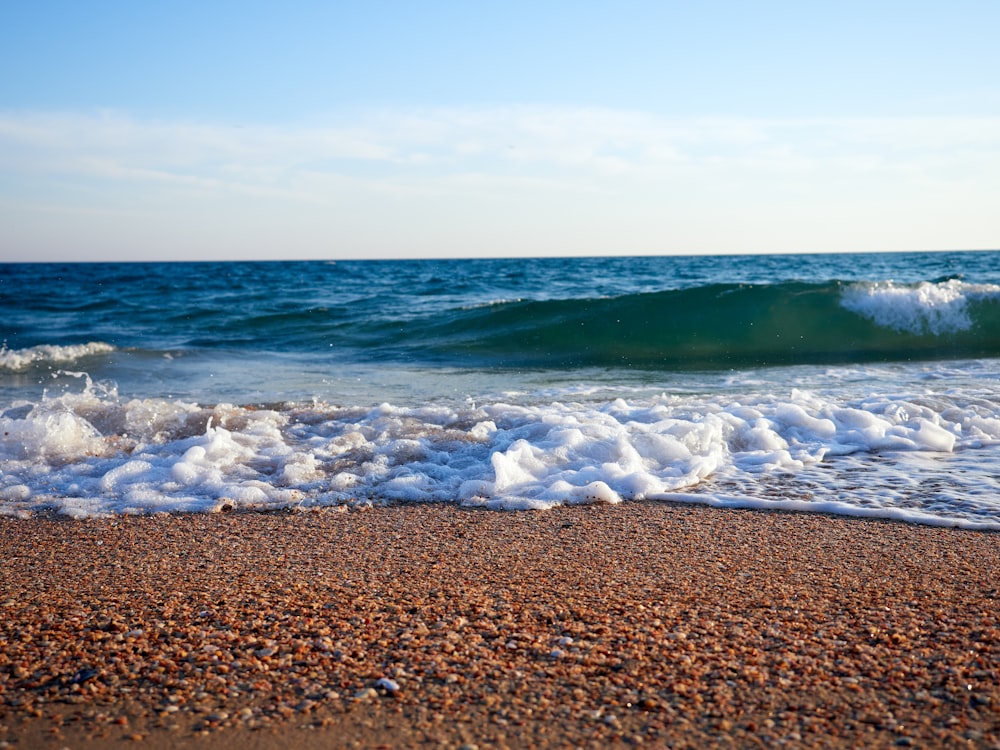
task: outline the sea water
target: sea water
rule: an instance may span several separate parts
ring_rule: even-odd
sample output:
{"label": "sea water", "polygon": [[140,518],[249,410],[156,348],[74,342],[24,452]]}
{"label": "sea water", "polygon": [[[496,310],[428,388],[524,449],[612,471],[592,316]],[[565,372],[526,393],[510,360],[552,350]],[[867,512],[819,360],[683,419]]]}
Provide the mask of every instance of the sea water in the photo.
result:
{"label": "sea water", "polygon": [[547,508],[564,504],[656,501],[832,513],[979,529],[1000,529],[1000,252],[249,263],[0,265],[0,514],[59,513],[77,517],[125,513],[194,512],[435,501],[500,509]]}

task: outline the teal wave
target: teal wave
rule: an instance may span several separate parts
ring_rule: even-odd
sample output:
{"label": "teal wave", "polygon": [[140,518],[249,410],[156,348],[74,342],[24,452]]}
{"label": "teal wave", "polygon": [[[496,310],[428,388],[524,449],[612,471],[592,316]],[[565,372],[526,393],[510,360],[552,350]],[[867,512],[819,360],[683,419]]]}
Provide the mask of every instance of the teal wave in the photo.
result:
{"label": "teal wave", "polygon": [[39,347],[56,347],[58,352],[89,342],[106,342],[128,359],[222,355],[248,358],[278,354],[331,366],[355,363],[429,364],[450,367],[540,368],[608,367],[714,369],[805,363],[837,363],[1000,356],[1000,254],[978,253],[672,258],[623,258],[315,263],[0,265],[1,342],[9,353],[0,371],[44,371],[57,365],[38,355]]}
{"label": "teal wave", "polygon": [[842,305],[845,285],[837,282],[818,284],[792,282],[769,285],[714,284],[689,289],[633,294],[610,298],[504,302],[382,327],[390,349],[404,349],[410,357],[515,367],[575,367],[583,366],[693,369],[780,365],[1000,356],[1000,295],[986,295],[963,302],[961,322],[956,327],[932,330],[918,321],[908,329],[886,325]]}

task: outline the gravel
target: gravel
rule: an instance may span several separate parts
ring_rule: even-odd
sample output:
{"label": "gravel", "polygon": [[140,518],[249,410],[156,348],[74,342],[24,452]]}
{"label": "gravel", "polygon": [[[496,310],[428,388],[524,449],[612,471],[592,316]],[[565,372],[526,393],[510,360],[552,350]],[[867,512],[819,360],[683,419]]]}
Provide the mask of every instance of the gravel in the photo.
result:
{"label": "gravel", "polygon": [[141,742],[144,747],[476,747],[753,746],[820,747],[1000,747],[1000,535],[817,515],[725,510],[650,502],[530,512],[491,512],[438,504],[289,513],[132,516],[85,520],[0,518],[0,747],[104,747]]}

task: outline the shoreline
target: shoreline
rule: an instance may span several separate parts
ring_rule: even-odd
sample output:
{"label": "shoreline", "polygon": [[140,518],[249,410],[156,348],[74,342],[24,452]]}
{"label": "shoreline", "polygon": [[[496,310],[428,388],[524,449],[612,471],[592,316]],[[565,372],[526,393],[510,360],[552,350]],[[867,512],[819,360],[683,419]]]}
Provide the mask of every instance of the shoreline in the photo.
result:
{"label": "shoreline", "polygon": [[830,747],[899,745],[1000,747],[1000,551],[997,534],[816,514],[724,509],[657,503],[627,503],[499,513],[434,503],[362,510],[118,517],[98,519],[0,518],[0,743],[8,747],[282,747],[462,747],[755,746]]}

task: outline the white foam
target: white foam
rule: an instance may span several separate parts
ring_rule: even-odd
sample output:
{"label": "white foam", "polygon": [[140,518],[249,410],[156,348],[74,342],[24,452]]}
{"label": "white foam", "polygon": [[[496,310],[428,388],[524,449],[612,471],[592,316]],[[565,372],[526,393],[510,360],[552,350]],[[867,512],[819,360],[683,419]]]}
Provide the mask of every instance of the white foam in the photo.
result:
{"label": "white foam", "polygon": [[34,365],[41,364],[50,364],[63,365],[86,357],[115,351],[115,347],[109,344],[101,342],[91,342],[83,344],[62,346],[54,345],[42,345],[21,349],[10,350],[4,345],[0,347],[0,368],[15,371],[23,371]]}
{"label": "white foam", "polygon": [[[114,390],[84,381],[80,392],[13,404],[0,413],[0,514],[17,515],[50,508],[74,517],[114,513],[201,512],[387,501],[443,501],[501,509],[546,508],[562,504],[698,498],[698,502],[868,515],[1000,529],[1000,499],[989,483],[989,459],[1000,464],[1000,401],[991,382],[979,392],[889,394],[852,398],[796,388],[782,395],[766,393],[642,396],[575,402],[490,399],[415,407],[344,408],[315,403],[269,409],[220,404],[210,408],[171,399],[120,399]],[[929,493],[908,480],[926,455],[942,460],[974,450],[986,451],[979,490],[971,483],[953,495]],[[867,471],[868,489],[855,492],[857,468]],[[898,465],[888,475],[886,455]]]}
{"label": "white foam", "polygon": [[666,493],[654,499],[734,509],[751,509],[825,513],[852,517],[885,519],[925,525],[961,528],[972,530],[1000,530],[1000,525],[994,521],[978,521],[964,517],[943,515],[899,507],[866,507],[847,502],[833,500],[819,501],[784,498],[765,498],[719,494],[677,493]]}
{"label": "white foam", "polygon": [[971,284],[955,279],[941,282],[924,282],[914,285],[897,284],[891,281],[850,285],[843,292],[841,302],[842,306],[867,318],[880,326],[903,332],[939,335],[967,330],[974,324],[968,312],[968,303],[972,300],[989,298],[1000,299],[1000,286],[992,284]]}

